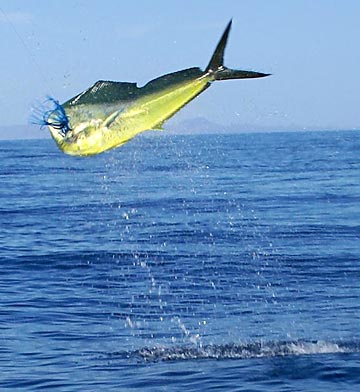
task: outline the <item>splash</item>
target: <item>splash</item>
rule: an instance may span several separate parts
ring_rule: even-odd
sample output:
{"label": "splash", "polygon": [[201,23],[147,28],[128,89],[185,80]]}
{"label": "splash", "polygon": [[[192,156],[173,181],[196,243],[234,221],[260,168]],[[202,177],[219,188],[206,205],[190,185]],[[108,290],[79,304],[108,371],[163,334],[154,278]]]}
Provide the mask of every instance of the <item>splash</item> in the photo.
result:
{"label": "splash", "polygon": [[324,341],[294,341],[292,342],[278,342],[260,343],[238,344],[233,343],[222,345],[217,345],[213,344],[200,347],[181,347],[183,346],[169,348],[165,347],[142,348],[132,353],[135,358],[149,362],[189,360],[204,359],[214,359],[218,360],[225,359],[243,359],[292,356],[346,353],[355,352],[359,352],[360,348],[359,344],[352,343],[352,344],[328,342]]}

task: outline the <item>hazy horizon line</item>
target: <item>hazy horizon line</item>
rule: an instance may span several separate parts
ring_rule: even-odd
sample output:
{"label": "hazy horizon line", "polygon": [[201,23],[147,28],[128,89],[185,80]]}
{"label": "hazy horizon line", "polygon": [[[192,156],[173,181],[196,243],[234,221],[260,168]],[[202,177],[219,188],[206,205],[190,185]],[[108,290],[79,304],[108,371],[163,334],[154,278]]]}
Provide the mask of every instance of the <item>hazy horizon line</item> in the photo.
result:
{"label": "hazy horizon line", "polygon": [[[166,129],[160,133],[158,130],[149,130],[149,132],[145,131],[142,135],[151,136],[170,136],[181,135],[185,136],[198,135],[221,135],[261,133],[280,133],[313,132],[353,132],[360,131],[360,128],[350,128],[310,127],[277,127],[258,127],[250,129],[246,128],[240,129],[231,129],[231,126],[226,126],[219,130],[212,129],[182,130],[178,127],[170,129]],[[20,134],[8,135],[1,135],[3,129],[15,128],[22,129],[29,127],[21,125],[1,126],[0,124],[0,141],[9,141],[14,140],[18,141],[25,140],[23,141],[32,140],[51,140],[51,135],[44,130],[44,135],[39,134],[42,130],[38,128],[36,133],[34,133],[27,135]]]}

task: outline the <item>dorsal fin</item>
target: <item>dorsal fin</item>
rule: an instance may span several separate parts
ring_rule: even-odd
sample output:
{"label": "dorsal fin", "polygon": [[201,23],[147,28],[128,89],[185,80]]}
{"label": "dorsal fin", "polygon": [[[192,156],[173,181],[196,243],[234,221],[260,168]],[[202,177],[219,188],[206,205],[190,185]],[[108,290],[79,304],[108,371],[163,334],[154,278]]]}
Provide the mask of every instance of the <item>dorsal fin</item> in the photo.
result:
{"label": "dorsal fin", "polygon": [[111,103],[119,101],[128,101],[133,99],[137,97],[140,89],[138,88],[136,83],[123,82],[101,81],[97,81],[93,86],[64,103],[63,106],[71,106],[83,104],[102,104]]}
{"label": "dorsal fin", "polygon": [[107,104],[115,102],[124,102],[133,100],[140,96],[150,94],[166,88],[197,77],[200,77],[203,73],[200,68],[193,67],[188,69],[164,75],[149,82],[141,88],[138,88],[136,83],[105,81],[98,81],[91,87],[63,104],[64,107],[85,104]]}
{"label": "dorsal fin", "polygon": [[176,85],[188,80],[191,80],[201,76],[205,73],[198,67],[194,67],[164,75],[152,80],[142,87],[141,88],[141,94],[148,94],[156,92],[156,91],[165,89],[167,87]]}

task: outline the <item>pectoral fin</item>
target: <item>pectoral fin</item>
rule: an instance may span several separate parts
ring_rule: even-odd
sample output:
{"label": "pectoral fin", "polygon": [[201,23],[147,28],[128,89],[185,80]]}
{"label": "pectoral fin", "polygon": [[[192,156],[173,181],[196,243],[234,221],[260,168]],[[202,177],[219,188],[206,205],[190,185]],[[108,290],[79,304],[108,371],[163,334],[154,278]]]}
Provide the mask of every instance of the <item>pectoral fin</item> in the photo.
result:
{"label": "pectoral fin", "polygon": [[103,126],[108,128],[115,122],[117,118],[123,110],[119,110],[114,112],[110,115],[104,120]]}

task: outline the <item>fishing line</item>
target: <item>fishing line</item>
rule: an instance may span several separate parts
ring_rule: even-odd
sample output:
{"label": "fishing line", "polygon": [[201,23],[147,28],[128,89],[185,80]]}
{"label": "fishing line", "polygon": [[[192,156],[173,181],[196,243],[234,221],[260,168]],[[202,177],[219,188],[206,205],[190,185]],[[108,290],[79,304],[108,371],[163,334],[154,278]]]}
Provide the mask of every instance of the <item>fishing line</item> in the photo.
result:
{"label": "fishing line", "polygon": [[4,18],[11,27],[15,34],[18,38],[25,50],[30,59],[30,60],[37,71],[41,79],[41,81],[46,90],[51,91],[48,80],[46,77],[39,64],[36,60],[27,44],[25,42],[21,35],[18,31],[13,23],[1,6],[0,5],[0,10],[4,17]]}

